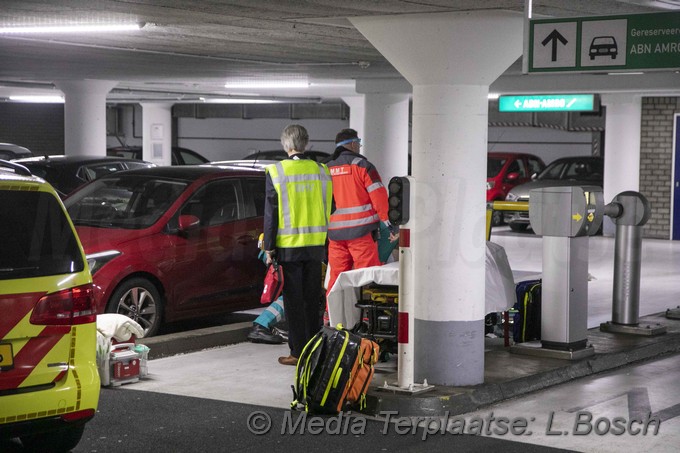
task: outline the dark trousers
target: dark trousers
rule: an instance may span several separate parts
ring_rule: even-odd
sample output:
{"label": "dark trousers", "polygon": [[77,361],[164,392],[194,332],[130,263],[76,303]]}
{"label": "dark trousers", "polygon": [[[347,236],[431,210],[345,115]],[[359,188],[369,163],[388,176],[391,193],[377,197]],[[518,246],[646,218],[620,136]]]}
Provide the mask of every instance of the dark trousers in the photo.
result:
{"label": "dark trousers", "polygon": [[321,273],[321,262],[313,260],[303,261],[283,262],[284,285],[283,292],[285,316],[287,320],[289,329],[288,341],[292,356],[299,358],[305,345],[321,328],[321,320],[319,314],[322,290]]}

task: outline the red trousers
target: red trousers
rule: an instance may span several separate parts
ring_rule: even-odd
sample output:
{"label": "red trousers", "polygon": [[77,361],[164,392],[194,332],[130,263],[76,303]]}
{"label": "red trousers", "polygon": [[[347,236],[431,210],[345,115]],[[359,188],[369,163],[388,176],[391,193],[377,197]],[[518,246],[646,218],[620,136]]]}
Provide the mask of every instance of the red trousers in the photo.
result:
{"label": "red trousers", "polygon": [[377,243],[373,239],[372,233],[369,233],[361,237],[354,239],[337,241],[333,240],[329,240],[328,261],[330,273],[327,294],[333,286],[339,274],[345,271],[380,265]]}

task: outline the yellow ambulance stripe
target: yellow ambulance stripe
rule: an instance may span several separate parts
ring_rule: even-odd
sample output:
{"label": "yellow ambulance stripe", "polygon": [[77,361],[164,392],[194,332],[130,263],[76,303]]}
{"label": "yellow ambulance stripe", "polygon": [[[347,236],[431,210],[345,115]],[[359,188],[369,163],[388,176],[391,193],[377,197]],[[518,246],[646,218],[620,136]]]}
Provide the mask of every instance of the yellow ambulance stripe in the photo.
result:
{"label": "yellow ambulance stripe", "polygon": [[[33,372],[23,381],[19,387],[30,387],[36,385],[44,384],[48,381],[53,381],[70,363],[70,358],[68,355],[70,340],[70,335],[66,334],[52,348],[36,365]],[[63,366],[47,366],[59,364],[57,363],[63,363]]]}
{"label": "yellow ambulance stripe", "polygon": [[3,339],[12,339],[13,351],[14,355],[16,356],[31,338],[37,337],[44,328],[44,326],[34,325],[30,323],[30,318],[32,311],[29,311],[26,315],[19,323],[14,326]]}
{"label": "yellow ambulance stripe", "polygon": [[74,366],[75,364],[74,358],[75,356],[76,346],[77,328],[72,326],[71,333],[70,353],[69,365],[75,378],[76,390],[76,404],[72,406],[58,408],[20,414],[4,417],[0,417],[0,424],[12,423],[59,415],[61,414],[73,412],[80,409],[82,396],[82,385]]}

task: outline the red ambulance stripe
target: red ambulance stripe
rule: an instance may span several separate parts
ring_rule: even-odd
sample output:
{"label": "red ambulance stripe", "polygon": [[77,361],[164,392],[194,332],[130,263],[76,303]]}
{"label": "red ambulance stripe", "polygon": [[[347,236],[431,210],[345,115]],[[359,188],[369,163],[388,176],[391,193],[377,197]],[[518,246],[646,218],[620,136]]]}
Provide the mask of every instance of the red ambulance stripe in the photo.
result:
{"label": "red ambulance stripe", "polygon": [[33,308],[35,304],[45,293],[42,292],[38,293],[28,293],[8,295],[4,295],[0,296],[0,339],[3,339]]}
{"label": "red ambulance stripe", "polygon": [[[33,371],[35,367],[63,337],[65,335],[70,333],[71,326],[47,326],[41,333],[39,337],[34,338],[29,341],[14,358],[14,366],[11,370],[3,371],[0,375],[0,389],[5,390],[19,387],[23,382]],[[68,357],[64,357],[64,361],[68,363]]]}

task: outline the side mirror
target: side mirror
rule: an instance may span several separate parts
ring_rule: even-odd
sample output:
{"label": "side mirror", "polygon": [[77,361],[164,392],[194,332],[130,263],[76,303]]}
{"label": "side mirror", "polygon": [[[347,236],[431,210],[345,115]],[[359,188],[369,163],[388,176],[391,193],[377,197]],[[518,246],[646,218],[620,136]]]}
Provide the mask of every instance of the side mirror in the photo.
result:
{"label": "side mirror", "polygon": [[178,221],[179,231],[182,232],[187,233],[194,230],[199,228],[200,223],[200,219],[193,215],[180,215]]}

